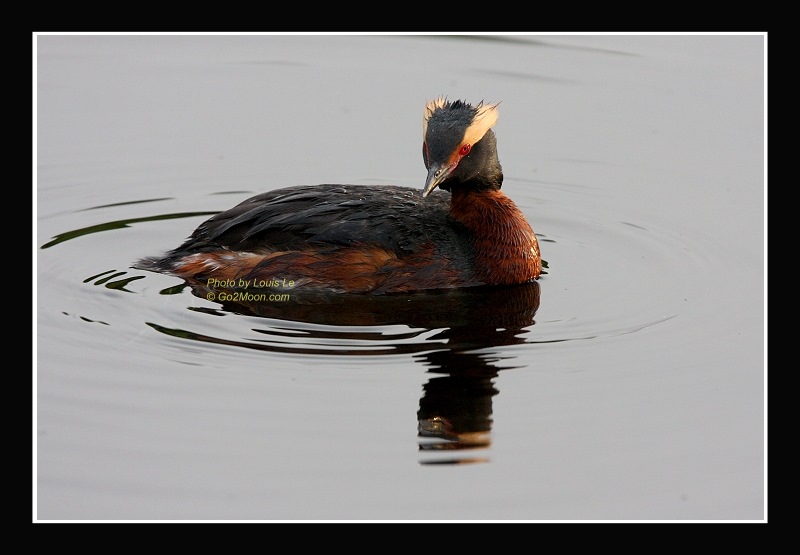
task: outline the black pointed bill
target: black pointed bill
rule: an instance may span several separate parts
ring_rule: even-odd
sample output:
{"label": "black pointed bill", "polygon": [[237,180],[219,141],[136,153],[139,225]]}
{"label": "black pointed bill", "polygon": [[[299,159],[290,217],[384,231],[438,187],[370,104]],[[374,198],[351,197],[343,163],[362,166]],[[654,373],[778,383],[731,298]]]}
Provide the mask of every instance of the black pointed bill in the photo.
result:
{"label": "black pointed bill", "polygon": [[433,190],[447,178],[456,166],[456,164],[445,166],[434,164],[430,166],[422,194],[423,198],[427,197]]}

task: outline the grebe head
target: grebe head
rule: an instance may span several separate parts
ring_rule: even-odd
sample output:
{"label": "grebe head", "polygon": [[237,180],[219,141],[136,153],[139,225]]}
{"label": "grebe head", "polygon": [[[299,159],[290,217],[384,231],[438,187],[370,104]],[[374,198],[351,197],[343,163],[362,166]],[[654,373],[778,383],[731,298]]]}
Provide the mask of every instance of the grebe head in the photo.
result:
{"label": "grebe head", "polygon": [[449,190],[453,184],[474,182],[476,188],[499,188],[502,181],[502,174],[497,156],[495,135],[490,129],[498,120],[498,103],[486,104],[482,101],[475,107],[461,100],[450,102],[444,97],[439,97],[426,104],[423,120],[423,159],[428,172],[422,196],[427,197],[437,186],[442,189]]}

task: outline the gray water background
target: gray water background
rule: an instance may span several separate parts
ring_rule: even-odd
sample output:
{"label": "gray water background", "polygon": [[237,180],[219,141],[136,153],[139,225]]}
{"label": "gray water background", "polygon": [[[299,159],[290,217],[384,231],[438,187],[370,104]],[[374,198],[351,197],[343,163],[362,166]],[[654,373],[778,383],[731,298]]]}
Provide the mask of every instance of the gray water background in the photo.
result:
{"label": "gray water background", "polygon": [[[35,36],[34,393],[34,520],[761,520],[766,518],[765,35],[520,35],[480,36],[308,35],[41,35]],[[330,183],[422,185],[421,128],[424,103],[436,96],[502,102],[496,131],[506,193],[522,208],[540,239],[549,273],[540,280],[540,303],[533,320],[507,340],[492,336],[471,351],[447,334],[462,324],[403,316],[372,323],[346,306],[323,307],[311,318],[236,313],[178,288],[180,280],[130,268],[134,260],[175,247],[206,217],[259,192],[290,185]],[[458,378],[463,366],[486,385],[490,430],[478,448],[436,451],[418,433],[418,410],[438,378]]]}

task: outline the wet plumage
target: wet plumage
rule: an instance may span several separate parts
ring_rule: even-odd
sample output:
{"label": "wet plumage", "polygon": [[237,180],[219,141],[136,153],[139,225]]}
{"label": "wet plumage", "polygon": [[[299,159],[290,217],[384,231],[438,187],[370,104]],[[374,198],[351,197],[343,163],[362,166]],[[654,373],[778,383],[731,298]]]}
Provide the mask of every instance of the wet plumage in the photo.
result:
{"label": "wet plumage", "polygon": [[424,188],[327,184],[281,188],[257,195],[203,222],[182,245],[160,257],[141,260],[136,267],[170,273],[197,284],[212,279],[253,279],[290,278],[296,287],[322,291],[364,293],[391,293],[490,285],[523,283],[540,277],[541,263],[538,242],[523,214],[501,190],[503,177],[492,127],[497,120],[497,105],[480,103],[476,107],[462,101],[439,98],[426,104],[423,121],[423,159],[428,172]]}

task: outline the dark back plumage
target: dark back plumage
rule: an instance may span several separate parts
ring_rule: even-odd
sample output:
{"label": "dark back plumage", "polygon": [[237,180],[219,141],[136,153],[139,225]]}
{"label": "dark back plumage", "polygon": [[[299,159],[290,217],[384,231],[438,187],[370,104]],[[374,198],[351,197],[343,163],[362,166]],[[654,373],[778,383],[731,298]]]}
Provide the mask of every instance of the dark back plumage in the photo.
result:
{"label": "dark back plumage", "polygon": [[377,243],[399,254],[414,252],[420,244],[445,240],[451,235],[449,216],[450,197],[445,192],[423,199],[419,190],[406,187],[392,186],[372,187],[368,186],[324,184],[312,186],[300,186],[275,190],[255,196],[228,210],[214,216],[199,226],[187,241],[176,252],[200,252],[223,245],[230,249],[254,252],[267,252],[308,248],[325,244],[347,246],[369,243]]}

